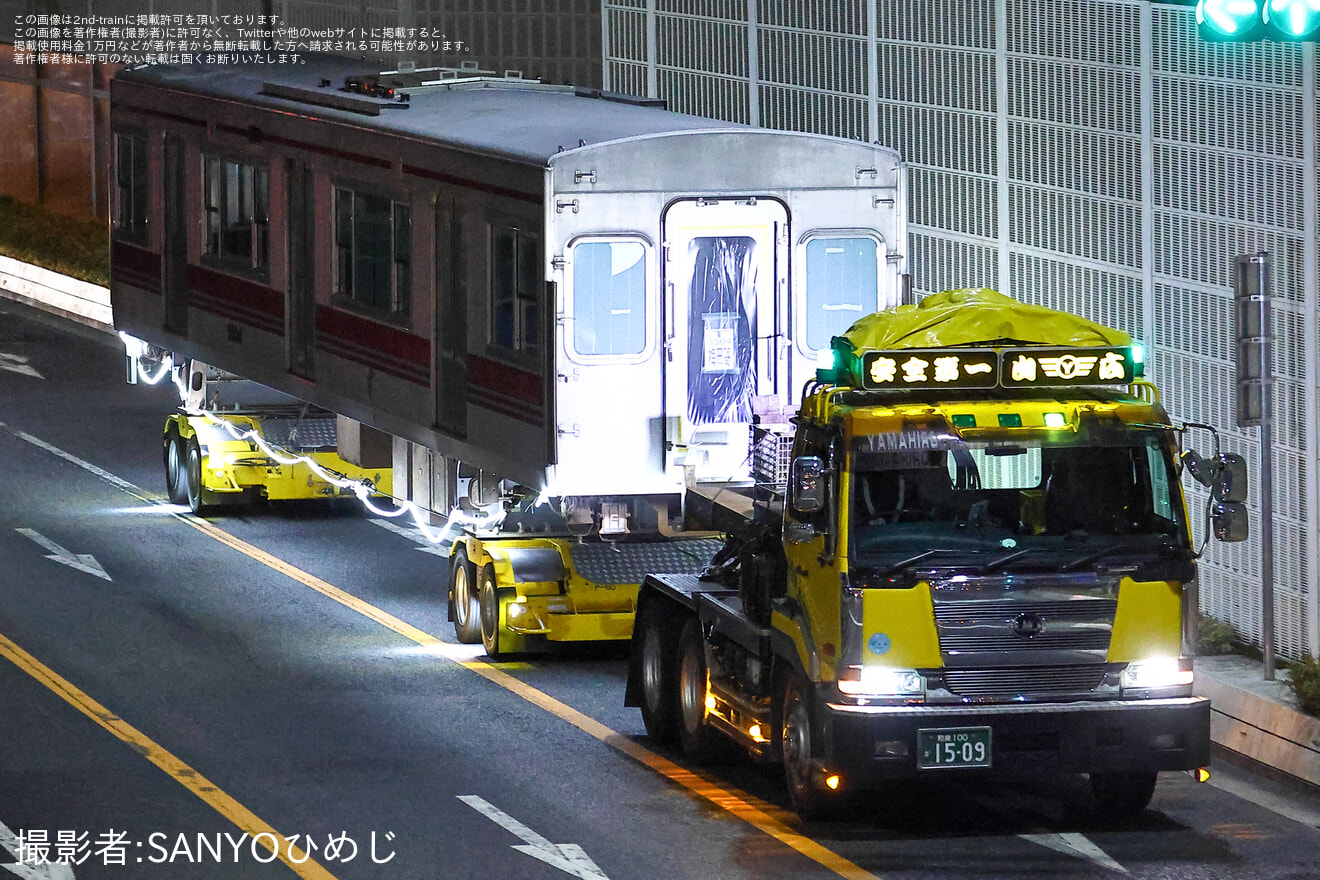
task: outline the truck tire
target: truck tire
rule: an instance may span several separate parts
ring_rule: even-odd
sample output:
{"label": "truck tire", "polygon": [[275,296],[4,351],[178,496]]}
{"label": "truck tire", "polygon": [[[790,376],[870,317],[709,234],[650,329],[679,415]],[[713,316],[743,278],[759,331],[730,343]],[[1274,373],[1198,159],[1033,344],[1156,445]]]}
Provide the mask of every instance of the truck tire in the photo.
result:
{"label": "truck tire", "polygon": [[719,755],[721,748],[720,734],[705,723],[708,676],[702,628],[699,619],[693,617],[685,623],[678,641],[677,664],[677,713],[679,742],[686,756],[697,764],[712,763]]}
{"label": "truck tire", "polygon": [[204,487],[202,483],[202,457],[199,446],[195,438],[190,438],[187,443],[185,470],[186,480],[186,500],[192,512],[198,516],[204,516],[213,512],[215,507],[210,498],[210,494]]}
{"label": "truck tire", "polygon": [[1157,781],[1157,772],[1139,773],[1090,773],[1090,783],[1093,795],[1101,812],[1106,818],[1124,820],[1135,818],[1145,810],[1151,801]]}
{"label": "truck tire", "polygon": [[677,713],[677,647],[672,622],[652,604],[637,623],[640,633],[639,662],[642,717],[648,736],[657,743],[666,744],[674,742],[678,734]]}
{"label": "truck tire", "polygon": [[481,640],[486,653],[491,658],[498,658],[500,654],[499,638],[501,610],[493,567],[488,564],[482,567],[479,578],[478,599]]}
{"label": "truck tire", "polygon": [[451,558],[450,587],[450,601],[452,605],[452,617],[456,636],[459,642],[465,644],[475,644],[481,641],[480,609],[474,570],[463,547],[458,547]]}
{"label": "truck tire", "polygon": [[781,739],[786,783],[791,807],[804,820],[822,818],[838,806],[839,795],[829,795],[820,785],[813,762],[813,734],[810,705],[810,686],[800,673],[794,672],[787,677],[781,710],[782,728]]}
{"label": "truck tire", "polygon": [[171,432],[165,440],[164,459],[166,487],[169,501],[174,504],[188,504],[186,461],[186,454],[181,438],[175,433]]}

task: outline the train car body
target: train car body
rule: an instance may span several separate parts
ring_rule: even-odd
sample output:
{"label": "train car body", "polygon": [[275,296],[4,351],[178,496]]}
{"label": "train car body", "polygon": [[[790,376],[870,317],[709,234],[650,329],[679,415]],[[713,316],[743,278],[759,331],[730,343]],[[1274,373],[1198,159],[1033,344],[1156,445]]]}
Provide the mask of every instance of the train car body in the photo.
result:
{"label": "train car body", "polygon": [[701,477],[727,479],[744,466],[746,428],[754,402],[794,406],[821,350],[856,317],[897,302],[905,239],[902,166],[891,151],[855,142],[745,127],[582,95],[569,88],[481,78],[399,86],[410,101],[343,91],[344,79],[373,71],[327,56],[295,67],[157,66],[122,72],[113,83],[111,116],[118,146],[112,292],[118,328],[526,485],[580,496],[678,492],[685,459]]}
{"label": "train car body", "polygon": [[[505,527],[613,535],[666,534],[686,481],[740,481],[749,477],[749,425],[759,416],[774,422],[795,409],[821,352],[858,317],[900,302],[906,244],[905,171],[895,152],[865,143],[723,123],[573,87],[438,71],[380,74],[344,58],[310,55],[299,65],[161,65],[122,71],[112,83],[111,114],[116,146],[112,240],[112,297],[117,328],[169,351],[206,362],[342,415],[341,433],[362,424],[392,436],[393,493],[446,515],[464,493],[479,506],[494,501],[491,485],[560,501],[557,524],[514,518]],[[463,547],[473,583],[488,564],[496,574],[518,569],[470,538]],[[630,568],[633,597],[646,565]]]}

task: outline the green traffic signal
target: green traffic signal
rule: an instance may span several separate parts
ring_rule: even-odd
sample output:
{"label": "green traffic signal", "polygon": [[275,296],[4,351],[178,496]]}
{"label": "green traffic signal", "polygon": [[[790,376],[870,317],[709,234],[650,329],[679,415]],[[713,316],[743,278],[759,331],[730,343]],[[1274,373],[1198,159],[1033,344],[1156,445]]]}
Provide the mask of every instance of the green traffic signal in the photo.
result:
{"label": "green traffic signal", "polygon": [[1267,0],[1264,4],[1263,17],[1272,38],[1283,40],[1313,40],[1320,36],[1320,0]]}
{"label": "green traffic signal", "polygon": [[1275,0],[1198,0],[1195,11],[1198,32],[1203,39],[1214,41],[1246,41],[1260,39],[1264,34],[1264,5]]}

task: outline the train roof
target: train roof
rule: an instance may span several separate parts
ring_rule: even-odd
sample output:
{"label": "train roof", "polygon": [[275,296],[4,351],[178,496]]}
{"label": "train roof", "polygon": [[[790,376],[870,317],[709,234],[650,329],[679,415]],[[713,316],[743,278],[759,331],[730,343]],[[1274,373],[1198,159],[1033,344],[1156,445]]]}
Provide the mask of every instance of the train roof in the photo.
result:
{"label": "train roof", "polygon": [[[383,74],[367,62],[331,55],[308,55],[297,65],[233,64],[150,65],[118,72],[116,80],[267,108],[276,111],[424,139],[545,165],[556,153],[588,145],[634,137],[699,130],[758,130],[753,127],[690,115],[601,96],[598,91],[505,78],[459,75],[435,85],[426,71]],[[396,94],[388,98],[347,91],[344,86],[349,77],[360,77],[397,87]],[[399,92],[408,94],[408,102],[399,101]]]}

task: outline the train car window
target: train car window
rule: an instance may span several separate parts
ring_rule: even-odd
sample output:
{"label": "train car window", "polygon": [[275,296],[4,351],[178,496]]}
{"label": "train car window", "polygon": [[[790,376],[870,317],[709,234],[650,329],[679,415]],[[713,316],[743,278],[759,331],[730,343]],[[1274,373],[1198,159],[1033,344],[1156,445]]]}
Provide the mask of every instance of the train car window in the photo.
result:
{"label": "train car window", "polygon": [[204,159],[204,181],[206,228],[206,253],[209,257],[247,269],[265,271],[268,267],[269,243],[269,173],[267,169],[236,161],[211,157]]}
{"label": "train car window", "polygon": [[341,188],[335,188],[335,240],[336,246],[335,293],[360,306],[407,319],[409,312],[411,295],[411,214],[409,206],[380,195]]}
{"label": "train car window", "polygon": [[147,237],[147,199],[148,187],[146,138],[141,135],[117,134],[115,140],[116,161],[115,172],[115,217],[114,228],[117,236],[146,245]]}
{"label": "train car window", "polygon": [[491,226],[491,263],[490,280],[491,288],[490,343],[509,350],[536,354],[539,349],[539,292],[542,286],[539,240],[535,234],[513,227]]}
{"label": "train car window", "polygon": [[876,310],[878,306],[879,278],[879,248],[876,239],[865,236],[832,236],[816,235],[807,239],[805,247],[805,285],[804,315],[806,348],[813,352],[827,349],[833,336],[842,334],[857,319]]}
{"label": "train car window", "polygon": [[572,249],[572,288],[573,348],[578,354],[590,356],[641,355],[646,345],[645,299],[646,295],[645,249],[641,241],[617,240],[578,242]]}

